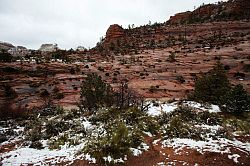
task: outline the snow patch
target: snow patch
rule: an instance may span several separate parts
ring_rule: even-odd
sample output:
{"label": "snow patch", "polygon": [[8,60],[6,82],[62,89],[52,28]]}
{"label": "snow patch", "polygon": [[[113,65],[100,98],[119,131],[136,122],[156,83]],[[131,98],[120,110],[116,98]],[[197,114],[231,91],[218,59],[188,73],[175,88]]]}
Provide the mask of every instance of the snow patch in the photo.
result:
{"label": "snow patch", "polygon": [[205,111],[209,111],[211,113],[216,113],[221,112],[219,106],[215,105],[210,105],[207,107],[206,107],[199,103],[192,101],[186,101],[184,104],[188,106],[192,107]]}
{"label": "snow patch", "polygon": [[230,159],[234,159],[232,160],[236,163],[240,162],[238,160],[238,159],[240,156],[241,155],[235,154],[231,155],[228,155],[229,160]]}
{"label": "snow patch", "polygon": [[205,141],[197,141],[190,139],[176,138],[174,139],[164,140],[162,143],[163,147],[172,147],[177,150],[175,151],[177,152],[185,147],[187,148],[194,149],[195,149],[202,154],[207,151],[208,152],[226,153],[231,153],[231,147],[236,147],[242,151],[246,153],[249,153],[250,151],[250,143],[244,143],[240,141],[236,140],[232,141],[224,138],[220,138],[217,140],[213,140],[210,138]]}
{"label": "snow patch", "polygon": [[160,105],[156,106],[152,103],[150,103],[147,113],[152,116],[158,116],[162,114],[163,113],[168,113],[173,111],[178,107],[177,104],[178,103],[157,103]]}

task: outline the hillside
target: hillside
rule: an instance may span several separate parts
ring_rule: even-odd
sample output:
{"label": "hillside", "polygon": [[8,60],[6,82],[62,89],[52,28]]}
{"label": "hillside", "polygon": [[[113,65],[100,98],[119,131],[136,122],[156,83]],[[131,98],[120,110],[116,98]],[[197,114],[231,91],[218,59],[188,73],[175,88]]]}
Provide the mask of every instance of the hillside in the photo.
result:
{"label": "hillside", "polygon": [[[106,33],[106,37],[98,43],[96,49],[102,53],[106,53],[110,50],[115,53],[120,53],[125,54],[131,51],[134,52],[138,52],[138,50],[144,49],[165,48],[174,45],[186,44],[187,41],[190,44],[200,42],[197,44],[208,44],[208,42],[213,42],[212,48],[220,45],[221,44],[210,40],[219,37],[230,37],[227,31],[232,31],[230,34],[237,33],[237,29],[244,32],[249,29],[248,23],[250,18],[250,2],[247,0],[232,0],[234,1],[221,2],[214,4],[203,5],[192,12],[179,13],[172,17],[164,23],[155,23],[133,28],[124,29],[120,26],[116,24],[110,26]],[[237,20],[244,20],[246,24],[241,23],[237,26],[237,22],[230,24],[230,21],[233,22]]]}
{"label": "hillside", "polygon": [[8,43],[0,43],[0,80],[0,165],[71,165],[75,166],[117,165],[134,166],[207,165],[222,166],[249,165],[250,161],[250,28],[249,0],[231,0],[214,4],[203,5],[193,11],[176,14],[164,23],[155,23],[137,27],[131,26],[125,28],[117,24],[110,25],[105,35],[94,48],[88,49],[81,47],[77,49],[62,50],[55,44],[42,44],[39,50],[29,50],[24,47],[16,47]]}

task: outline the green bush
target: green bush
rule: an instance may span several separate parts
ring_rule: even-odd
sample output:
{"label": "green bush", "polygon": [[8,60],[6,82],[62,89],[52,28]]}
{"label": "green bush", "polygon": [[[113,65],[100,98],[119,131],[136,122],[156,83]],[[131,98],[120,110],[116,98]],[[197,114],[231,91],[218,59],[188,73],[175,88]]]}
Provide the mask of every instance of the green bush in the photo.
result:
{"label": "green bush", "polygon": [[209,125],[220,125],[222,124],[222,120],[218,114],[216,113],[211,113],[207,111],[201,111],[203,112],[198,112],[196,118],[195,116],[195,121],[197,121],[197,122]]}
{"label": "green bush", "polygon": [[29,129],[28,130],[26,134],[26,140],[28,140],[32,142],[40,141],[43,137],[43,133],[41,131],[41,122],[37,122],[37,123],[32,126],[34,127],[30,126],[31,127],[33,128]]}
{"label": "green bush", "polygon": [[59,100],[64,98],[64,94],[62,93],[56,93],[54,98]]}
{"label": "green bush", "polygon": [[80,107],[81,109],[85,108],[89,111],[95,112],[99,109],[98,108],[106,106],[111,106],[113,101],[112,96],[113,92],[111,87],[110,85],[105,83],[101,78],[101,77],[93,73],[91,74],[89,74],[86,79],[83,83],[81,87],[81,100]]}
{"label": "green bush", "polygon": [[193,96],[191,98],[198,102],[205,103],[210,103],[214,104],[221,105],[225,104],[225,95],[230,89],[230,84],[223,67],[222,64],[218,63],[215,67],[206,74],[204,75],[195,82],[195,87]]}
{"label": "green bush", "polygon": [[225,128],[230,131],[232,132],[230,133],[234,132],[237,132],[237,135],[249,135],[250,133],[250,128],[249,123],[250,121],[248,120],[243,120],[235,118],[232,118],[224,120],[223,124],[224,128]]}
{"label": "green bush", "polygon": [[184,77],[180,75],[178,75],[177,77],[176,75],[176,80],[181,83],[184,83],[185,81]]}
{"label": "green bush", "polygon": [[57,136],[60,133],[64,131],[69,130],[69,126],[70,127],[68,123],[68,122],[63,121],[59,120],[51,120],[49,121],[48,121],[45,127],[46,134],[47,138],[49,138],[53,136]]}
{"label": "green bush", "polygon": [[[113,159],[118,159],[126,157],[124,156],[130,154],[130,148],[137,148],[141,143],[141,137],[134,128],[130,128],[126,126],[126,125],[121,119],[117,119],[114,124],[110,125],[106,131],[106,134],[98,134],[99,136],[98,137],[94,136],[94,138],[91,137],[88,141],[86,146],[83,148],[84,153],[88,153],[89,154],[93,157],[97,159],[97,161],[101,163],[105,163],[104,157],[108,157],[109,156]],[[109,164],[111,163],[106,163]]]}
{"label": "green bush", "polygon": [[234,87],[227,93],[226,98],[225,108],[223,110],[227,112],[238,114],[240,114],[246,111],[250,111],[250,97],[247,93],[247,92],[243,87],[242,85],[237,85]]}
{"label": "green bush", "polygon": [[203,140],[208,137],[213,137],[211,138],[216,139],[216,137],[222,136],[226,136],[226,131],[222,130],[217,130],[213,131],[212,129],[207,128],[203,128],[202,125],[220,125],[222,124],[222,120],[218,114],[214,113],[210,113],[207,111],[201,111],[199,112],[191,107],[180,105],[179,107],[172,112],[163,114],[162,116],[158,117],[158,121],[161,126],[162,126],[163,132],[165,138],[189,138],[197,140]]}
{"label": "green bush", "polygon": [[66,142],[69,142],[69,138],[68,134],[63,134],[58,137],[51,138],[48,143],[49,147],[49,149],[60,149],[61,146],[66,144]]}
{"label": "green bush", "polygon": [[176,61],[176,57],[175,53],[171,52],[171,53],[168,58],[168,61],[171,62],[175,62]]}
{"label": "green bush", "polygon": [[34,143],[33,141],[29,147],[31,148],[38,149],[43,149],[43,144],[39,141],[34,141]]}

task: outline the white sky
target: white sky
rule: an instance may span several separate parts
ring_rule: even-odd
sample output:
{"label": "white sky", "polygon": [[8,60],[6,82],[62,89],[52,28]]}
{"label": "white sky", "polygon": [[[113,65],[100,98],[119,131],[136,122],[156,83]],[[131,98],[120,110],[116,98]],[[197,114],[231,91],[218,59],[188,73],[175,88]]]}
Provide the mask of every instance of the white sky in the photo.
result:
{"label": "white sky", "polygon": [[15,45],[22,45],[28,48],[38,49],[42,43],[57,43],[60,48],[75,48],[80,45],[86,47],[93,47],[99,40],[101,36],[104,36],[109,25],[117,23],[127,29],[128,24],[142,25],[147,24],[150,20],[152,23],[157,22],[164,22],[168,20],[170,16],[176,13],[194,9],[194,6],[198,7],[203,3],[213,3],[219,0],[0,0],[0,41],[10,42]]}

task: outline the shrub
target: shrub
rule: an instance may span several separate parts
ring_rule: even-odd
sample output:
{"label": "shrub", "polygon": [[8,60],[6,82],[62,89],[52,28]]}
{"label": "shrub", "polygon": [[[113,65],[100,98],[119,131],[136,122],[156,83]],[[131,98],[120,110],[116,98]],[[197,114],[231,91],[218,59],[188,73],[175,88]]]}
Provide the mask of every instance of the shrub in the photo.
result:
{"label": "shrub", "polygon": [[57,136],[60,133],[64,131],[66,131],[70,129],[70,127],[69,122],[63,120],[57,119],[52,120],[48,121],[45,127],[46,137],[49,138],[53,136]]}
{"label": "shrub", "polygon": [[[250,72],[250,64],[245,64],[243,68],[244,72]],[[250,57],[249,55],[249,59],[250,61]]]}
{"label": "shrub", "polygon": [[174,116],[176,117],[172,117],[167,126],[165,132],[166,136],[170,138],[185,138],[189,137],[190,130],[189,132],[190,126],[189,127],[187,123],[184,123],[181,116]]}
{"label": "shrub", "polygon": [[197,122],[209,125],[220,125],[222,121],[220,117],[217,113],[211,113],[207,111],[201,111],[203,112],[198,112],[196,118],[195,118]]}
{"label": "shrub", "polygon": [[129,89],[128,85],[127,80],[122,80],[117,89],[114,93],[114,101],[113,106],[120,110],[123,109],[127,109],[131,107],[139,107],[143,106],[143,102],[144,102],[143,98],[139,95],[137,95],[134,91]]}
{"label": "shrub", "polygon": [[15,90],[9,85],[5,84],[4,86],[3,84],[4,92],[6,97],[12,99],[17,97],[17,94]]}
{"label": "shrub", "polygon": [[13,56],[9,53],[3,50],[1,51],[0,52],[0,62],[11,62],[13,58]]}
{"label": "shrub", "polygon": [[150,86],[149,91],[151,93],[153,93],[157,91],[157,88],[154,86]]}
{"label": "shrub", "polygon": [[34,141],[34,143],[33,141],[29,147],[31,148],[38,149],[43,149],[43,144],[39,141]]}
{"label": "shrub", "polygon": [[239,84],[234,87],[227,93],[226,98],[225,108],[222,110],[226,110],[224,111],[237,114],[240,114],[244,112],[245,111],[249,111],[250,109],[250,97],[247,93],[247,92],[243,87],[243,86]]}
{"label": "shrub", "polygon": [[110,125],[106,131],[106,134],[99,135],[98,138],[90,138],[87,143],[87,144],[83,150],[84,152],[89,154],[93,157],[97,159],[97,161],[101,163],[105,163],[104,157],[108,157],[109,156],[113,159],[118,159],[126,157],[124,156],[130,154],[130,148],[134,148],[138,147],[141,143],[141,139],[140,134],[138,134],[136,130],[132,128],[128,128],[125,123],[120,120],[122,119],[117,119],[114,124]]}
{"label": "shrub", "polygon": [[181,83],[184,83],[185,81],[184,77],[180,75],[178,75],[177,77],[176,75],[176,80]]}
{"label": "shrub", "polygon": [[8,101],[3,101],[5,102],[1,105],[0,106],[0,120],[13,119],[18,119],[27,118],[28,114],[29,114],[29,110],[23,106],[19,104],[17,104],[12,99]]}
{"label": "shrub", "polygon": [[81,98],[80,109],[85,108],[90,111],[96,112],[97,109],[104,106],[111,106],[112,104],[113,99],[112,98],[113,91],[110,85],[105,83],[101,78],[101,77],[95,74],[88,74],[87,78],[86,79],[83,83],[81,87],[81,94],[80,92]]}
{"label": "shrub", "polygon": [[49,97],[50,93],[49,94],[48,90],[44,89],[42,89],[41,93],[40,91],[40,96],[44,98],[45,98]]}
{"label": "shrub", "polygon": [[60,135],[61,136],[55,138],[51,138],[48,143],[49,147],[49,149],[52,149],[50,150],[55,149],[60,149],[60,146],[65,145],[65,143],[69,141],[69,138],[67,134],[64,134]]}
{"label": "shrub", "polygon": [[0,71],[3,72],[9,73],[13,73],[17,74],[21,72],[20,71],[18,68],[8,67],[10,66],[6,67],[0,68]]}
{"label": "shrub", "polygon": [[238,119],[234,117],[235,118],[226,119],[223,123],[224,128],[226,128],[232,132],[237,132],[237,134],[242,135],[248,135],[250,134],[250,130],[249,121],[245,120]]}
{"label": "shrub", "polygon": [[168,61],[171,62],[175,62],[176,60],[175,52],[174,54],[172,51],[168,58]]}
{"label": "shrub", "polygon": [[40,141],[42,138],[41,125],[39,121],[34,127],[34,128],[28,130],[26,137],[26,140],[28,140],[32,142]]}
{"label": "shrub", "polygon": [[54,98],[59,100],[64,98],[64,94],[62,93],[56,93]]}
{"label": "shrub", "polygon": [[223,105],[225,102],[225,94],[229,91],[230,87],[230,84],[223,67],[222,64],[218,63],[214,68],[200,78],[196,80],[195,85],[194,93],[192,98],[196,101],[203,103],[207,103],[206,102],[214,104]]}

